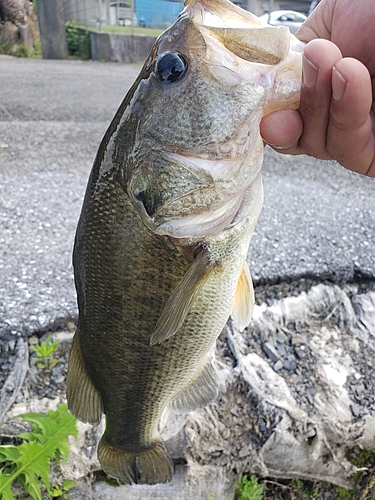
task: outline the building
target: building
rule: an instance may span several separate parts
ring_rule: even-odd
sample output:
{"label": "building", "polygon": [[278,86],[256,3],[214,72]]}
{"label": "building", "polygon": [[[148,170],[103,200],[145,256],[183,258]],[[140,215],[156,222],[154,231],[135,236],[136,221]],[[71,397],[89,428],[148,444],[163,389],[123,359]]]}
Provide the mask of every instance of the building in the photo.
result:
{"label": "building", "polygon": [[[173,23],[183,8],[183,0],[63,0],[65,17],[66,21],[74,20],[83,25],[87,26],[118,25],[136,25],[161,28],[165,28]],[[276,10],[293,10],[307,14],[311,0],[233,0],[234,3],[258,15]]]}
{"label": "building", "polygon": [[183,9],[183,1],[179,0],[135,0],[135,9],[138,25],[144,26],[165,28],[172,24],[175,21],[179,14]]}

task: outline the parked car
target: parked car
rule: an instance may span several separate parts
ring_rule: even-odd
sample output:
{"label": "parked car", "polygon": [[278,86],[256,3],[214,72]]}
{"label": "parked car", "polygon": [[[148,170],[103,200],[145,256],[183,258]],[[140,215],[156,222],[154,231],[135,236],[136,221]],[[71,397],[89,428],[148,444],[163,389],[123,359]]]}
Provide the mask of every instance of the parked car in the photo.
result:
{"label": "parked car", "polygon": [[302,24],[307,18],[304,14],[298,12],[287,10],[280,10],[278,11],[268,12],[258,17],[266,23],[273,26],[277,26],[279,25],[288,27],[290,29],[291,33],[295,33]]}

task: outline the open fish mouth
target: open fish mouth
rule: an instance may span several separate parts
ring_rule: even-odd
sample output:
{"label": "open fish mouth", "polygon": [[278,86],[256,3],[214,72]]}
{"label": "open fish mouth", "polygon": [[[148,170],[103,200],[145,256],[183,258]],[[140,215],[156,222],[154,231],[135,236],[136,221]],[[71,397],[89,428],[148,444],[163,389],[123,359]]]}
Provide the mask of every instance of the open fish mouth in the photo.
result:
{"label": "open fish mouth", "polygon": [[[257,200],[263,200],[263,194],[260,173],[260,169],[249,169],[247,163],[247,154],[235,159],[223,160],[210,160],[182,157],[178,155],[172,155],[178,157],[180,161],[206,170],[212,176],[213,184],[208,188],[202,188],[208,191],[211,187],[211,196],[217,203],[211,203],[207,209],[197,213],[190,207],[193,212],[182,217],[178,207],[183,205],[183,199],[173,200],[160,209],[154,219],[154,230],[156,234],[169,236],[178,239],[190,238],[190,239],[214,236],[240,222],[253,210],[254,214],[259,214],[261,205],[254,210],[254,204],[258,205]],[[189,203],[191,203],[195,195],[199,200],[201,192],[189,193]],[[175,205],[173,212],[177,212],[175,217],[170,216],[174,203]],[[262,149],[262,143],[257,149]],[[164,222],[157,223],[164,218]],[[252,160],[254,155],[250,155]]]}
{"label": "open fish mouth", "polygon": [[235,217],[241,205],[244,196],[244,192],[241,192],[216,209],[212,209],[208,211],[189,216],[169,220],[159,225],[155,230],[156,234],[169,236],[173,238],[198,238],[216,235],[229,226]]}
{"label": "open fish mouth", "polygon": [[[169,162],[171,167],[170,171],[178,170],[180,175],[172,182],[171,175],[167,177],[170,182],[168,189],[161,189],[165,176],[151,176],[148,183],[143,171],[139,171],[139,175],[134,175],[129,187],[129,193],[140,214],[143,221],[153,232],[159,235],[178,239],[191,238],[203,238],[216,235],[233,224],[241,221],[239,214],[248,214],[244,208],[249,202],[249,193],[259,194],[259,186],[256,182],[260,177],[261,162],[254,161],[262,155],[263,145],[259,136],[245,151],[241,148],[242,155],[235,157],[210,159],[193,157],[168,152],[164,152],[163,159],[164,169]],[[181,193],[178,188],[183,181],[187,188]],[[255,183],[256,187],[251,187]]]}

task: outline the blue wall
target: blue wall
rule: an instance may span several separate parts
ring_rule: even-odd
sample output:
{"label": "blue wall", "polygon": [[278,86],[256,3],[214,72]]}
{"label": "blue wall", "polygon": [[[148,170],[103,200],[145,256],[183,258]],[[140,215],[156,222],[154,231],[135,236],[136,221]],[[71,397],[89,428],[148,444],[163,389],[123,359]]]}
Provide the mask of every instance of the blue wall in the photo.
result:
{"label": "blue wall", "polygon": [[165,28],[176,20],[179,14],[183,9],[183,1],[165,0],[136,0],[135,9],[136,7],[136,15],[138,23],[144,22],[147,27],[161,27]]}

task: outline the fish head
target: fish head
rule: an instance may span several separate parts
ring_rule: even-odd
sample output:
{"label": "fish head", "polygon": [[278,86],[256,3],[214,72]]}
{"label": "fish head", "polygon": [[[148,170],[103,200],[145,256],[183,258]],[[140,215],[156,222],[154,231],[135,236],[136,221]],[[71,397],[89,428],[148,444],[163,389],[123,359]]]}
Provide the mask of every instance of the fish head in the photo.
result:
{"label": "fish head", "polygon": [[245,217],[244,200],[249,203],[247,193],[257,178],[262,164],[263,144],[258,129],[263,115],[273,110],[298,107],[301,75],[302,44],[290,34],[286,27],[265,27],[257,17],[226,0],[185,0],[185,8],[175,23],[158,38],[135,87],[124,115],[132,125],[133,135],[125,155],[123,175],[128,193],[144,222],[155,233],[176,238],[198,239],[217,234]]}

